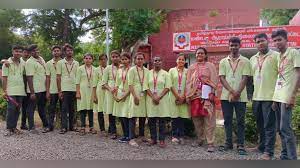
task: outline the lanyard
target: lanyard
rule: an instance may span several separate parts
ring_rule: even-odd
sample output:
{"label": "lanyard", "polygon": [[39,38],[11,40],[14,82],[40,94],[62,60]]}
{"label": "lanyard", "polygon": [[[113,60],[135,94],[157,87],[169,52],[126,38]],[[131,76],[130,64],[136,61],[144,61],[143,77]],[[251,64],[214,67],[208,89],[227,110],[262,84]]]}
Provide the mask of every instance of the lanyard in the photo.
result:
{"label": "lanyard", "polygon": [[85,65],[85,69],[88,82],[88,84],[89,88],[91,83],[90,83],[92,76],[92,74],[93,70],[91,66],[91,69],[90,74],[89,74],[86,66]]}
{"label": "lanyard", "polygon": [[178,74],[178,86],[180,89],[181,91],[182,84],[182,80],[184,71],[184,69],[180,75],[180,73],[179,69],[176,67]]}
{"label": "lanyard", "polygon": [[69,78],[70,77],[71,71],[72,71],[74,66],[74,62],[72,60],[72,64],[70,70],[67,65],[69,63],[67,62],[66,61],[65,66],[68,73]]}
{"label": "lanyard", "polygon": [[156,77],[155,78],[154,69],[153,71],[153,78],[154,88],[154,92],[156,92],[157,87],[158,73],[160,72],[158,72]]}
{"label": "lanyard", "polygon": [[142,79],[141,77],[138,70],[138,69],[137,65],[136,68],[139,80],[141,87],[142,88],[143,88],[144,78],[144,69],[142,66],[142,73],[143,71],[142,75],[143,73]]}
{"label": "lanyard", "polygon": [[116,80],[116,73],[114,71],[114,65],[112,65],[112,76],[115,83]]}
{"label": "lanyard", "polygon": [[37,58],[34,58],[36,61],[37,62],[44,68],[46,74],[46,69],[44,63],[39,59],[41,58],[35,59]]}
{"label": "lanyard", "polygon": [[285,62],[286,56],[284,56],[280,58],[279,67],[278,73],[280,76],[281,77],[285,80],[283,76],[283,72],[285,68],[284,66]]}
{"label": "lanyard", "polygon": [[237,69],[238,65],[240,61],[240,59],[238,59],[237,64],[236,62],[235,66],[233,66],[232,61],[230,59],[228,60],[233,73],[233,78],[235,75],[235,73]]}
{"label": "lanyard", "polygon": [[[129,68],[130,67],[126,68],[126,71],[124,71],[122,69],[122,76],[123,88],[124,88],[126,80],[127,75]],[[126,73],[124,75],[123,71],[124,72]]]}
{"label": "lanyard", "polygon": [[266,58],[266,56],[264,56],[261,61],[260,57],[257,58],[258,65],[259,69],[259,74],[261,74],[262,67],[264,62]]}

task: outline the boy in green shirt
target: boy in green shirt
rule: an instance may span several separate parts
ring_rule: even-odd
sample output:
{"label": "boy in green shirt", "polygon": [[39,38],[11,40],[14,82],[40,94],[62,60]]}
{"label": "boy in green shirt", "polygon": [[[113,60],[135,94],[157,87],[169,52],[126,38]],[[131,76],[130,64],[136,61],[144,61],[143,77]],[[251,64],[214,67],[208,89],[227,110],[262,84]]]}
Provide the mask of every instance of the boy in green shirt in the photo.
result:
{"label": "boy in green shirt", "polygon": [[28,88],[27,86],[27,91],[29,91],[30,95],[30,100],[28,105],[26,111],[28,115],[29,127],[30,132],[33,133],[39,133],[35,130],[34,121],[34,112],[37,105],[39,115],[41,119],[43,124],[43,128],[44,128],[42,132],[45,133],[49,131],[48,126],[48,120],[47,120],[45,108],[46,104],[46,77],[45,62],[43,58],[37,54],[38,49],[38,45],[31,45],[29,48],[30,54],[31,52],[31,57],[26,61],[25,68],[27,78]]}
{"label": "boy in green shirt", "polygon": [[49,114],[49,131],[53,131],[54,127],[54,121],[56,110],[56,106],[59,99],[58,96],[57,83],[56,76],[57,62],[62,59],[61,58],[62,53],[61,52],[61,47],[57,45],[54,45],[51,49],[53,59],[52,59],[46,63],[46,99],[50,101],[49,104],[48,112]]}
{"label": "boy in green shirt", "polygon": [[239,50],[241,46],[241,40],[237,37],[231,37],[229,40],[229,44],[230,54],[228,57],[224,58],[220,61],[219,68],[219,74],[220,80],[223,86],[221,97],[221,103],[224,119],[225,132],[226,136],[226,140],[225,145],[220,147],[220,150],[225,150],[233,149],[232,138],[232,132],[233,110],[236,114],[237,124],[237,134],[238,140],[237,145],[238,153],[241,155],[245,155],[246,153],[244,146],[245,128],[245,117],[247,97],[247,93],[245,88],[249,75],[251,75],[250,68],[250,62],[247,58],[240,55]]}
{"label": "boy in green shirt", "polygon": [[293,48],[288,47],[287,31],[280,29],[279,30],[272,32],[272,39],[280,53],[278,60],[278,75],[275,87],[273,98],[274,103],[273,103],[272,107],[276,114],[277,124],[278,131],[281,138],[282,149],[280,158],[283,160],[297,160],[296,140],[293,131],[291,127],[292,117],[292,109],[295,103],[295,99],[296,93],[299,87],[300,75],[300,55],[299,51]]}
{"label": "boy in green shirt", "polygon": [[24,88],[24,70],[25,64],[20,59],[22,55],[23,47],[19,46],[15,46],[12,48],[12,52],[13,56],[7,61],[9,62],[10,66],[3,65],[2,70],[2,83],[4,95],[3,94],[4,98],[8,101],[7,109],[6,124],[7,131],[6,129],[5,136],[9,136],[15,133],[17,134],[21,132],[17,129],[17,123],[23,98],[26,94]]}

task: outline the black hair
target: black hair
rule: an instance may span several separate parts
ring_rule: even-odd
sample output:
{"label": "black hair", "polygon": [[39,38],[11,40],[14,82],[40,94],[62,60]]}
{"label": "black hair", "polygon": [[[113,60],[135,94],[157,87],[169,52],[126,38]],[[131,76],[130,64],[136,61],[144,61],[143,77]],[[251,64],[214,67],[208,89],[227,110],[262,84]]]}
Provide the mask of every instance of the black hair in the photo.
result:
{"label": "black hair", "polygon": [[123,52],[122,51],[121,56],[124,56],[130,60],[131,58],[131,54],[128,52]]}
{"label": "black hair", "polygon": [[266,38],[264,39],[268,40],[268,35],[267,37],[266,33],[261,33],[254,36],[254,40],[255,42],[257,38]]}
{"label": "black hair", "polygon": [[229,43],[237,43],[241,44],[241,39],[238,37],[232,37],[229,39]]}
{"label": "black hair", "polygon": [[73,46],[67,43],[65,43],[63,47],[63,51],[65,52],[67,48],[72,49],[73,51]]}
{"label": "black hair", "polygon": [[136,54],[135,52],[134,59],[136,59],[138,55],[142,55],[145,60],[145,54],[142,52],[137,52]]}
{"label": "black hair", "polygon": [[278,30],[272,32],[271,38],[273,39],[274,38],[280,36],[287,40],[287,38],[288,32],[286,30],[282,29],[278,29]]}
{"label": "black hair", "polygon": [[87,57],[88,56],[92,57],[92,60],[94,58],[92,54],[91,53],[87,53],[83,55],[85,56],[83,58]]}
{"label": "black hair", "polygon": [[57,48],[60,50],[61,50],[61,46],[57,45],[55,45],[51,47],[51,51],[52,51]]}
{"label": "black hair", "polygon": [[106,57],[104,58],[108,59],[107,55],[103,53],[99,55],[99,61],[102,57]]}
{"label": "black hair", "polygon": [[30,52],[37,48],[38,46],[35,44],[33,44],[28,47],[28,51],[30,51]]}
{"label": "black hair", "polygon": [[12,50],[24,50],[24,47],[20,45],[14,45],[13,47],[12,45]]}

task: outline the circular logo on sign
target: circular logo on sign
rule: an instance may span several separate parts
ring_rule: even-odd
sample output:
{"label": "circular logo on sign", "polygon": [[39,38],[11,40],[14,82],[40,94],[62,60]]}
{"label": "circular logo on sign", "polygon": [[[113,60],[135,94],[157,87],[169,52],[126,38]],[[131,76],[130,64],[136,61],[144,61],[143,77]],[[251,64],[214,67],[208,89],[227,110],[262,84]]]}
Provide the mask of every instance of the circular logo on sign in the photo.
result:
{"label": "circular logo on sign", "polygon": [[189,37],[190,38],[188,33],[179,33],[175,35],[174,41],[175,43],[175,47],[178,47],[178,49],[183,49],[187,47],[188,45],[189,47],[189,39],[190,41]]}

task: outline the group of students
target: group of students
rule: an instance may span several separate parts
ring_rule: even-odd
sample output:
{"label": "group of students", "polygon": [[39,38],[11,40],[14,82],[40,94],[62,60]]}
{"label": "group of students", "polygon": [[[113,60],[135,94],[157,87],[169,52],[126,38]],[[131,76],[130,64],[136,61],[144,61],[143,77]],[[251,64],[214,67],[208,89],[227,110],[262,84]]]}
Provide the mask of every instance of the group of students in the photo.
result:
{"label": "group of students", "polygon": [[[252,149],[262,153],[262,159],[269,160],[273,158],[276,132],[276,127],[280,133],[282,148],[281,159],[297,159],[295,136],[291,127],[292,108],[299,85],[300,73],[300,52],[287,46],[287,32],[282,29],[272,32],[272,39],[279,52],[269,49],[268,38],[264,32],[253,37],[259,52],[249,59],[240,55],[241,40],[237,37],[230,37],[229,42],[230,55],[220,60],[218,73],[214,64],[208,61],[207,49],[200,47],[195,52],[196,62],[187,69],[185,67],[186,58],[184,54],[179,54],[176,61],[177,67],[171,68],[168,72],[162,69],[162,59],[158,55],[153,58],[153,70],[144,67],[145,55],[139,51],[133,55],[127,52],[111,51],[110,56],[112,64],[107,66],[107,56],[103,54],[99,56],[99,67],[93,67],[94,58],[92,54],[84,54],[83,59],[84,64],[80,66],[78,62],[73,58],[73,47],[67,43],[63,47],[53,46],[51,50],[54,58],[46,63],[38,53],[37,45],[32,45],[25,49],[19,45],[12,48],[12,57],[3,61],[2,71],[4,96],[8,101],[7,112],[7,131],[5,135],[18,134],[17,123],[20,109],[22,109],[22,120],[21,129],[27,129],[31,132],[36,133],[34,122],[34,111],[37,105],[39,115],[43,124],[43,133],[53,131],[57,103],[60,102],[61,112],[61,129],[59,133],[63,134],[68,131],[78,131],[80,135],[86,134],[86,115],[88,115],[89,127],[89,132],[95,134],[93,113],[98,112],[98,121],[101,134],[106,134],[104,120],[104,114],[108,115],[108,133],[112,139],[117,139],[116,117],[120,119],[123,135],[118,141],[127,142],[133,146],[139,146],[138,139],[151,145],[159,144],[160,148],[166,147],[165,138],[165,130],[167,118],[172,118],[172,143],[183,143],[184,129],[184,119],[192,118],[198,138],[194,146],[203,146],[206,139],[208,152],[215,152],[216,106],[219,102],[215,94],[218,87],[219,79],[223,87],[221,97],[221,106],[223,114],[226,139],[225,144],[219,147],[220,152],[233,149],[232,134],[233,114],[235,110],[237,123],[237,150],[240,155],[247,154],[244,146],[245,130],[245,117],[247,97],[246,84],[252,75],[254,87],[253,100],[253,112],[257,120],[257,124],[260,135],[259,147]],[[74,128],[74,116],[75,104],[77,104],[77,111],[80,112],[81,128]],[[144,130],[147,117],[151,136],[149,142],[145,137]],[[45,108],[46,100],[49,100],[49,117],[46,116]],[[135,131],[137,118],[139,122],[139,133],[137,137]],[[26,115],[30,126],[26,127]],[[63,52],[65,57],[61,58]]]}

